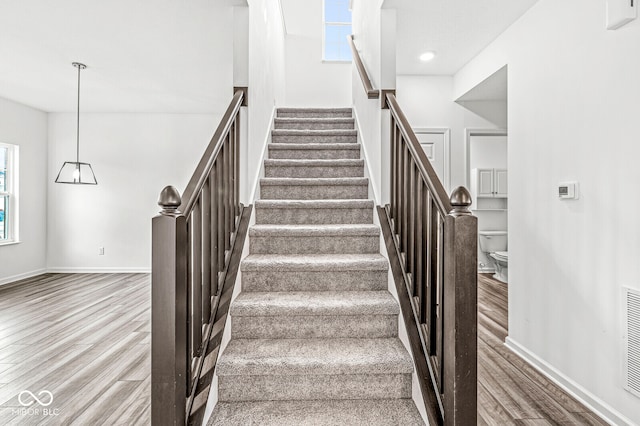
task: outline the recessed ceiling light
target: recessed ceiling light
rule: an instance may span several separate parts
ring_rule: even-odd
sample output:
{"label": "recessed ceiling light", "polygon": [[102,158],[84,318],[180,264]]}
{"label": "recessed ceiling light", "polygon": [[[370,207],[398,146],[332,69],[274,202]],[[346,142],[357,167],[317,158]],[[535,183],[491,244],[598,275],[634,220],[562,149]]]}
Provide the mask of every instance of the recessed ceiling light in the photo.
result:
{"label": "recessed ceiling light", "polygon": [[428,51],[420,55],[419,59],[423,62],[427,62],[435,58],[436,54],[436,53],[432,51]]}

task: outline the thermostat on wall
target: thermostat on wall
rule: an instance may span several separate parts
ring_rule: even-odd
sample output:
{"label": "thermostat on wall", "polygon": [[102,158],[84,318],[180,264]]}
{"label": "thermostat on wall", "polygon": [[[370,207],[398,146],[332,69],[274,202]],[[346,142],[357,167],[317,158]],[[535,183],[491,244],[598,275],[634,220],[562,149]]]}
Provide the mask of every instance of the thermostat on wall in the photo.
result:
{"label": "thermostat on wall", "polygon": [[579,199],[579,190],[577,182],[563,182],[558,185],[558,197],[561,199]]}

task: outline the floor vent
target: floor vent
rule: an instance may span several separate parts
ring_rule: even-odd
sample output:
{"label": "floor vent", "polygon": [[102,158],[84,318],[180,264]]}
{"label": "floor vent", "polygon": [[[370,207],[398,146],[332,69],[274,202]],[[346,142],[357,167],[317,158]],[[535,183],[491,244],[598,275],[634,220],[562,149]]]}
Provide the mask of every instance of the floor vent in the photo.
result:
{"label": "floor vent", "polygon": [[625,366],[625,389],[637,396],[640,397],[640,291],[628,288],[624,288],[624,292],[626,341]]}

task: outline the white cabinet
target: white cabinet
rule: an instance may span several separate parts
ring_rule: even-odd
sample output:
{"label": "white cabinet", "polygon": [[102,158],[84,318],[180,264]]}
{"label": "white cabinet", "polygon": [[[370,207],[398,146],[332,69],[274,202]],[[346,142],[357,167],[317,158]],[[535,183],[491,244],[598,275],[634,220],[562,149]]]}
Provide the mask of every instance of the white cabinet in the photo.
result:
{"label": "white cabinet", "polygon": [[480,168],[472,169],[471,178],[472,209],[478,211],[506,211],[507,207],[508,185],[508,175],[506,169]]}
{"label": "white cabinet", "polygon": [[471,186],[476,197],[481,198],[506,198],[508,193],[508,178],[506,169],[483,169],[479,168],[473,170]]}

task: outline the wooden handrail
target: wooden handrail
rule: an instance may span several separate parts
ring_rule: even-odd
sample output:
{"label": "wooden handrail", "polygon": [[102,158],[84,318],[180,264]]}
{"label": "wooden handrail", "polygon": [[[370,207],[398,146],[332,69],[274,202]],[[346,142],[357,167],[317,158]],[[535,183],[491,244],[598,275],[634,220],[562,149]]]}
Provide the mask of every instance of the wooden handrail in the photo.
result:
{"label": "wooden handrail", "polygon": [[238,89],[195,170],[182,196],[173,186],[167,186],[161,191],[158,203],[163,209],[152,221],[152,333],[151,412],[153,425],[185,425],[193,405],[213,323],[220,301],[221,288],[227,277],[239,265],[232,265],[232,261],[239,263],[240,255],[230,255],[243,249],[244,233],[238,233],[241,220],[249,221],[239,200],[240,158],[240,110],[246,90]]}
{"label": "wooden handrail", "polygon": [[371,82],[371,80],[365,68],[358,51],[356,48],[353,35],[349,35],[348,40],[352,53],[354,61],[364,87],[364,89],[369,99],[379,99],[380,91],[374,88]]}
{"label": "wooden handrail", "polygon": [[390,176],[391,200],[386,209],[378,209],[400,300],[424,399],[431,423],[449,425],[476,425],[477,410],[477,218],[470,213],[471,198],[469,192],[463,187],[456,188],[449,197],[393,94],[385,94],[390,109],[391,129]]}
{"label": "wooden handrail", "polygon": [[406,141],[411,154],[416,161],[416,166],[424,179],[434,197],[440,211],[444,215],[450,212],[452,208],[448,195],[436,172],[421,146],[404,113],[399,106],[394,93],[387,93],[386,97],[389,108],[402,135]]}
{"label": "wooden handrail", "polygon": [[179,209],[180,211],[189,214],[196,200],[196,196],[202,189],[205,179],[209,174],[216,159],[222,147],[224,141],[223,139],[228,133],[235,117],[243,103],[244,95],[244,90],[237,90],[234,94],[231,102],[221,120],[212,138],[194,172],[182,195],[182,203]]}

